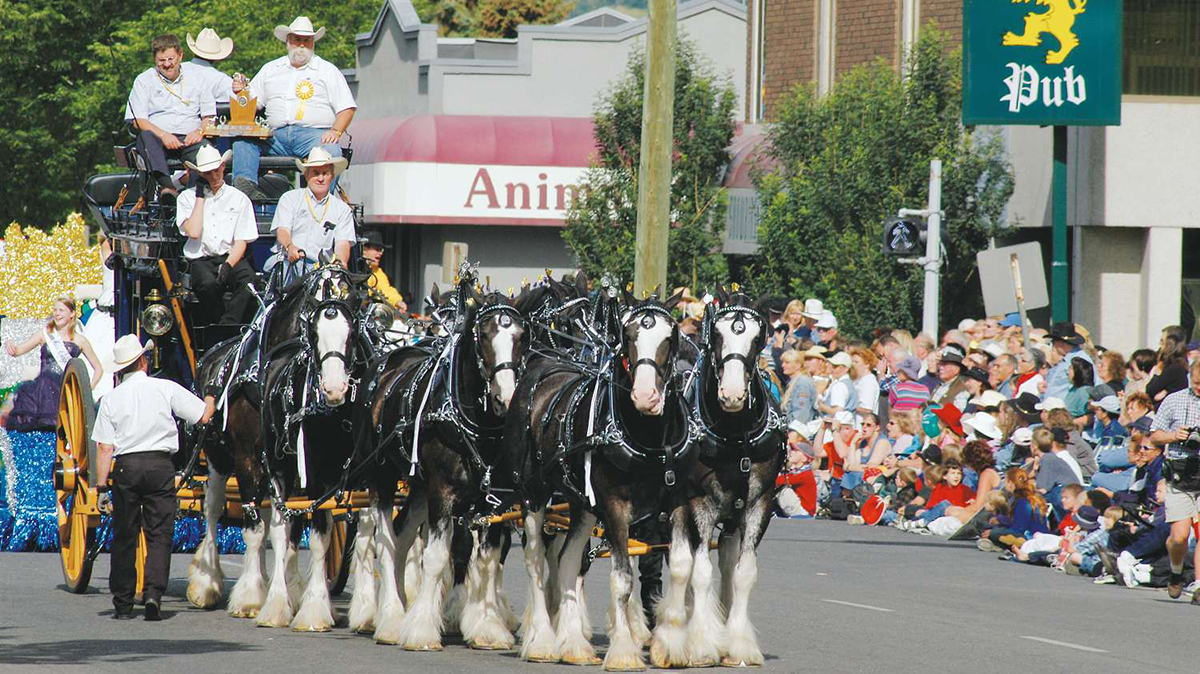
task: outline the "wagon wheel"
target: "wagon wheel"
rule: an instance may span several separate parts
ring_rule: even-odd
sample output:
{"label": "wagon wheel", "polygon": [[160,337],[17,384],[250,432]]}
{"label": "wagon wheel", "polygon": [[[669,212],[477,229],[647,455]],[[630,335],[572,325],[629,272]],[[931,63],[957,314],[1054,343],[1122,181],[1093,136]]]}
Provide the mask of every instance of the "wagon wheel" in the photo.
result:
{"label": "wagon wheel", "polygon": [[352,510],[345,515],[334,518],[331,527],[329,545],[325,559],[326,574],[329,584],[329,591],[332,596],[340,596],[348,581],[354,549],[353,541],[357,530],[357,521]]}
{"label": "wagon wheel", "polygon": [[95,414],[87,368],[80,358],[73,358],[66,367],[60,399],[58,418],[55,471],[54,476],[60,553],[60,557],[65,585],[70,592],[80,594],[87,590],[93,565],[96,545],[95,531],[99,523],[95,488],[88,482],[96,462],[96,447],[91,437]]}

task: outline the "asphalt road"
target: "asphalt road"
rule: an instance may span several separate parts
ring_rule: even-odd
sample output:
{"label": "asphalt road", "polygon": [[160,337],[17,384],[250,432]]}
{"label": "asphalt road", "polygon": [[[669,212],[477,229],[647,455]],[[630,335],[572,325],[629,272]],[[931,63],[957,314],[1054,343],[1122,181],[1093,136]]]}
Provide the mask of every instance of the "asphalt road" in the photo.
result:
{"label": "asphalt road", "polygon": [[[1200,607],[1168,599],[1164,591],[1101,586],[1043,568],[1002,562],[970,545],[899,532],[830,522],[776,520],[760,550],[760,568],[752,613],[767,660],[763,672],[895,673],[962,672],[1196,672],[1195,635],[1200,623]],[[190,674],[242,672],[404,672],[433,667],[438,672],[486,672],[579,671],[565,666],[525,664],[511,652],[473,652],[451,637],[442,653],[410,653],[340,629],[324,634],[296,634],[287,630],[256,628],[252,622],[192,608],[184,597],[188,555],[175,555],[162,623],[111,621],[107,554],[98,559],[88,594],[71,595],[62,588],[58,559],[54,554],[0,553],[0,672],[186,672]],[[601,628],[607,608],[607,563],[594,565],[588,588],[593,624]],[[518,549],[506,565],[505,587],[519,616],[524,600],[524,574]],[[227,575],[240,572],[240,556],[225,556]],[[345,615],[351,589],[334,603]],[[598,633],[596,641],[602,653],[606,638]]]}

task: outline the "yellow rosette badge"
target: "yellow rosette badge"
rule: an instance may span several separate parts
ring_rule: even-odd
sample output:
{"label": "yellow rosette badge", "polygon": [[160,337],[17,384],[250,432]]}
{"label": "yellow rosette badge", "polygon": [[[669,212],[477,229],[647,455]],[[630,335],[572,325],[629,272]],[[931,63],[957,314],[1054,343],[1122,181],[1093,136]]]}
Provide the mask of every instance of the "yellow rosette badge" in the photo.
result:
{"label": "yellow rosette badge", "polygon": [[298,82],[296,86],[295,93],[300,102],[298,106],[295,118],[298,121],[303,120],[306,102],[315,95],[315,88],[313,84],[310,80],[305,79]]}

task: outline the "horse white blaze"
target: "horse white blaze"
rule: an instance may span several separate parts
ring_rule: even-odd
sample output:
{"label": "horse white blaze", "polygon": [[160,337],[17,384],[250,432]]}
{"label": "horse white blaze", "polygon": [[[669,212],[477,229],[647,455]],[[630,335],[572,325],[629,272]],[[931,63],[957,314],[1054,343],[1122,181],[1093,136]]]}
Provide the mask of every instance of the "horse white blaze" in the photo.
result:
{"label": "horse white blaze", "polygon": [[[657,416],[663,413],[664,397],[657,383],[657,374],[654,367],[647,363],[636,365],[629,363],[632,368],[633,383],[631,398],[637,410],[643,414]],[[652,327],[638,329],[635,345],[638,360],[648,358],[653,360],[662,344],[672,336],[672,325],[661,316],[653,315],[654,323]],[[665,374],[673,367],[673,363],[662,363]]]}
{"label": "horse white blaze", "polygon": [[[754,357],[750,352],[761,328],[755,320],[735,319],[718,321],[715,326],[722,339],[722,349],[719,355],[722,359],[731,354],[740,354]],[[718,398],[723,409],[728,412],[736,412],[741,410],[745,403],[747,394],[745,363],[740,359],[729,359],[722,367],[718,388]],[[740,323],[744,326],[739,335],[733,328],[735,324]]]}
{"label": "horse white blaze", "polygon": [[[323,358],[326,354],[335,352],[349,355],[351,326],[343,313],[337,311],[333,318],[328,318],[323,311],[316,324],[317,342],[317,358]],[[339,406],[344,400],[350,382],[345,361],[339,357],[325,358],[320,365],[320,386],[329,406]]]}
{"label": "horse white blaze", "polygon": [[[498,327],[497,333],[493,336],[491,343],[496,366],[515,361],[517,353],[515,353],[518,334],[518,326],[511,324],[506,327]],[[514,370],[508,368],[495,372],[492,382],[496,389],[494,393],[497,402],[506,412],[515,389],[516,381],[516,374]]]}

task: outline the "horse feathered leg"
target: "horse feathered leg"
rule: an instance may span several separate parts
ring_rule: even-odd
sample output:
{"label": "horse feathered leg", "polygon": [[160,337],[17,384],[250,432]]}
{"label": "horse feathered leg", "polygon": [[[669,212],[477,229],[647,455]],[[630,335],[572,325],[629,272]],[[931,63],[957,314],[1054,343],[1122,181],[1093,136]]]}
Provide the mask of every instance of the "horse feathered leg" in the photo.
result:
{"label": "horse feathered leg", "polygon": [[699,544],[695,547],[691,582],[693,601],[692,615],[688,623],[688,649],[690,657],[690,667],[704,667],[716,665],[727,649],[727,641],[724,631],[724,623],[713,582],[713,566],[708,544],[711,536],[712,527],[700,527]]}
{"label": "horse feathered leg", "polygon": [[374,550],[375,518],[370,509],[363,509],[356,514],[357,520],[353,568],[353,592],[349,612],[349,626],[352,631],[360,633],[371,633],[374,629],[376,595],[375,584],[375,559]]}
{"label": "horse feathered leg", "polygon": [[[400,640],[400,627],[405,615],[404,607],[398,591],[396,569],[398,544],[392,521],[393,502],[394,494],[386,490],[372,492],[372,512],[375,530],[375,555],[379,569],[375,621],[376,626],[374,636],[376,643],[397,644]],[[409,501],[409,507],[413,507],[413,502]]]}
{"label": "horse feathered leg", "polygon": [[431,515],[428,525],[428,537],[422,560],[422,583],[417,599],[404,616],[400,629],[401,644],[407,650],[425,651],[442,649],[441,636],[443,626],[442,619],[443,584],[440,579],[450,558],[449,552],[453,531],[447,518],[439,517],[435,520]]}
{"label": "horse feathered leg", "polygon": [[472,648],[495,650],[504,650],[512,648],[515,643],[515,638],[506,623],[501,608],[498,589],[501,549],[499,537],[501,530],[499,525],[495,525],[480,536],[480,543],[476,550],[479,563],[482,586],[480,607],[482,611],[472,628],[471,635],[467,634],[465,623],[463,637]]}
{"label": "horse feathered leg", "polygon": [[285,627],[289,625],[293,616],[293,611],[287,581],[287,568],[291,559],[288,527],[290,523],[284,520],[282,513],[271,508],[270,515],[269,536],[273,551],[273,570],[265,601],[257,615],[256,624],[265,627]]}
{"label": "horse feathered leg", "polygon": [[580,591],[580,572],[582,565],[582,556],[589,540],[590,532],[596,521],[596,517],[584,509],[572,507],[571,527],[559,558],[559,582],[561,601],[558,612],[555,650],[561,661],[570,664],[592,665],[601,663],[584,630],[586,608],[583,603]]}
{"label": "horse feathered leg", "polygon": [[764,660],[748,611],[749,596],[757,577],[757,565],[756,548],[770,516],[769,498],[760,497],[748,504],[744,515],[741,542],[741,552],[733,573],[733,596],[726,625],[726,632],[729,638],[728,654],[722,659],[722,664],[730,666],[761,666]]}
{"label": "horse feathered leg", "polygon": [[535,662],[554,662],[558,660],[555,653],[555,635],[547,605],[547,589],[548,577],[545,540],[543,536],[544,509],[534,510],[525,511],[524,519],[525,541],[524,557],[528,580],[528,595],[520,655],[523,659]]}
{"label": "horse feathered leg", "polygon": [[662,668],[687,666],[690,661],[687,630],[687,590],[693,567],[693,548],[688,532],[684,511],[680,510],[672,514],[672,530],[668,562],[669,577],[664,595],[656,604],[656,624],[650,650],[651,663],[656,667]]}
{"label": "horse feathered leg", "polygon": [[189,565],[187,596],[190,603],[198,608],[207,609],[214,608],[221,601],[223,576],[216,544],[218,521],[225,508],[227,476],[220,475],[210,463],[204,506],[206,532]]}
{"label": "horse feathered leg", "polygon": [[243,537],[246,547],[243,559],[244,567],[229,597],[227,611],[230,616],[240,618],[253,618],[257,616],[266,599],[266,585],[264,576],[265,558],[264,540],[267,532],[267,522],[271,515],[270,508],[259,508],[257,519],[252,522],[248,521],[243,524]]}
{"label": "horse feathered leg", "polygon": [[337,621],[335,616],[328,589],[325,561],[329,545],[332,516],[328,511],[319,511],[313,515],[310,537],[310,555],[306,587],[291,625],[293,631],[314,632],[322,632],[329,631]]}
{"label": "horse feathered leg", "polygon": [[609,647],[604,659],[604,668],[609,671],[638,671],[647,668],[642,656],[641,643],[634,638],[628,617],[633,587],[632,567],[628,550],[628,529],[630,517],[630,505],[626,502],[610,502],[606,512],[605,535],[611,547],[610,601],[613,608],[612,614],[613,622],[609,635]]}

